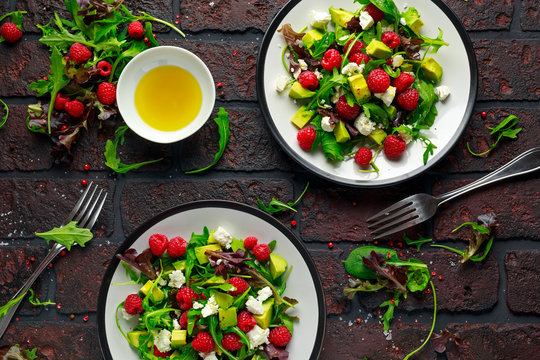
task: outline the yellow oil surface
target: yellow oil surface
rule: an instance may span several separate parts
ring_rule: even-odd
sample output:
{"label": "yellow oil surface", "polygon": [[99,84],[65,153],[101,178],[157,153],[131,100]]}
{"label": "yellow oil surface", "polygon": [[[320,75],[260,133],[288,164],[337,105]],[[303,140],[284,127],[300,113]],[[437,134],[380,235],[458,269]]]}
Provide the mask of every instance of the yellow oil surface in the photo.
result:
{"label": "yellow oil surface", "polygon": [[189,72],[181,67],[170,65],[165,65],[153,69],[143,76],[137,86],[135,93],[135,105],[137,110],[143,121],[153,128],[162,131],[176,131],[186,126],[194,120],[199,112],[202,104],[202,92],[199,84],[194,76]]}

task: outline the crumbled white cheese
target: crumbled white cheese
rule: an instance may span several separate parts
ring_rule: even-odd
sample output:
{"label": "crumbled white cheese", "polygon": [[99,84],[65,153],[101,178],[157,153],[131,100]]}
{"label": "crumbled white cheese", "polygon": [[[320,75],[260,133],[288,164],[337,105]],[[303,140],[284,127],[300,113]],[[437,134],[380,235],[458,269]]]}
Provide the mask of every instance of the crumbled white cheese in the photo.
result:
{"label": "crumbled white cheese", "polygon": [[394,24],[388,24],[384,19],[381,23],[381,27],[382,33],[389,31],[394,31]]}
{"label": "crumbled white cheese", "polygon": [[163,329],[155,336],[154,340],[154,344],[159,351],[162,352],[167,352],[171,350],[171,333],[168,329]]}
{"label": "crumbled white cheese", "polygon": [[223,227],[219,226],[215,232],[213,234],[214,239],[224,248],[229,249],[231,248],[232,237]]}
{"label": "crumbled white cheese", "polygon": [[442,86],[435,87],[434,90],[437,95],[438,96],[440,101],[444,101],[450,94],[450,88],[444,85],[440,85]]}
{"label": "crumbled white cheese", "polygon": [[167,281],[165,279],[161,278],[160,278],[158,282],[159,285],[161,286],[165,286],[167,285]]}
{"label": "crumbled white cheese", "polygon": [[299,59],[298,62],[300,66],[300,68],[303,72],[304,71],[308,69],[308,65],[307,64],[303,59]]}
{"label": "crumbled white cheese", "polygon": [[257,299],[262,302],[263,302],[269,298],[274,294],[269,286],[267,286],[258,291],[258,295]]}
{"label": "crumbled white cheese", "polygon": [[264,312],[264,308],[262,302],[252,296],[249,296],[249,297],[245,305],[246,305],[247,310],[253,314],[258,315],[262,315]]}
{"label": "crumbled white cheese", "polygon": [[180,270],[175,270],[169,274],[169,286],[175,288],[180,289],[185,283],[185,277],[182,271]]}
{"label": "crumbled white cheese", "polygon": [[367,30],[368,29],[374,24],[374,20],[368,12],[364,11],[363,10],[360,14],[359,21],[361,26],[363,30]]}
{"label": "crumbled white cheese", "polygon": [[181,329],[181,327],[179,323],[178,319],[173,319],[173,328],[176,330]]}
{"label": "crumbled white cheese", "polygon": [[312,10],[311,15],[311,23],[310,23],[312,27],[323,29],[330,21],[331,17],[330,13],[326,12],[323,12]]}
{"label": "crumbled white cheese", "polygon": [[411,131],[402,131],[404,130],[399,131],[400,136],[405,142],[407,144],[411,141],[412,141],[412,128],[410,125],[402,125],[408,127]]}
{"label": "crumbled white cheese", "polygon": [[405,18],[401,17],[403,18],[400,18],[400,24],[404,26],[406,26],[406,22]]}
{"label": "crumbled white cheese", "polygon": [[354,126],[362,135],[367,136],[374,130],[375,130],[375,123],[369,120],[369,119],[363,112],[355,119],[354,124]]}
{"label": "crumbled white cheese", "polygon": [[205,353],[199,352],[199,356],[202,357],[203,360],[218,360],[216,356],[215,351],[211,351],[213,352]]}
{"label": "crumbled white cheese", "polygon": [[134,314],[130,314],[124,309],[126,308],[121,308],[122,317],[126,320],[130,320],[135,316]]}
{"label": "crumbled white cheese", "polygon": [[314,72],[314,73],[317,77],[318,81],[319,80],[323,77],[323,74],[316,69]]}
{"label": "crumbled white cheese", "polygon": [[332,124],[329,116],[324,116],[321,120],[321,127],[323,131],[329,132],[333,132],[334,128],[335,128],[335,124]]}
{"label": "crumbled white cheese", "polygon": [[268,337],[270,330],[268,329],[263,329],[257,325],[255,325],[255,327],[250,331],[246,334],[249,340],[250,344],[250,348],[252,349],[263,344],[268,343]]}
{"label": "crumbled white cheese", "polygon": [[393,57],[392,66],[394,69],[402,65],[404,60],[403,56],[399,54]]}
{"label": "crumbled white cheese", "polygon": [[415,76],[414,72],[405,72],[403,73],[408,74],[414,77],[415,77]]}
{"label": "crumbled white cheese", "polygon": [[[351,76],[362,72],[363,70],[364,64],[360,65],[357,64],[353,62],[350,62],[350,63],[343,67],[342,72],[343,75]],[[360,67],[361,65],[362,67],[362,68]]]}
{"label": "crumbled white cheese", "polygon": [[201,303],[196,301],[194,302],[193,303],[193,309],[199,309],[204,308],[204,305]]}
{"label": "crumbled white cheese", "polygon": [[332,103],[337,103],[340,97],[345,94],[344,90],[340,87],[342,86],[337,86],[335,87],[334,88],[334,93],[331,98]]}
{"label": "crumbled white cheese", "polygon": [[218,313],[219,307],[214,296],[213,295],[209,298],[208,298],[207,302],[204,308],[202,309],[201,314],[204,318],[209,317],[207,316],[213,315]]}
{"label": "crumbled white cheese", "polygon": [[382,100],[388,108],[391,104],[396,94],[396,88],[392,86],[389,86],[387,90],[383,93],[375,93],[374,96]]}
{"label": "crumbled white cheese", "polygon": [[276,79],[275,86],[276,91],[281,93],[282,92],[285,90],[290,79],[290,77],[285,75],[282,75]]}
{"label": "crumbled white cheese", "polygon": [[298,47],[303,48],[304,45],[302,40],[298,39],[295,41],[295,43]]}
{"label": "crumbled white cheese", "polygon": [[[298,79],[300,74],[302,70],[300,67],[295,71],[294,70],[293,77],[296,79]],[[293,70],[292,68],[291,70]]]}

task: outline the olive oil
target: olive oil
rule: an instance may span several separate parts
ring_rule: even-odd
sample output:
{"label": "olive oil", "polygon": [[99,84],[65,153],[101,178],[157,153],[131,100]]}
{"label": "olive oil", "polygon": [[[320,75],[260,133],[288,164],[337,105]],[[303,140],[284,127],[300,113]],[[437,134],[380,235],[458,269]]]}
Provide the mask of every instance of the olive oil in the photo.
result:
{"label": "olive oil", "polygon": [[202,92],[199,84],[194,76],[186,70],[180,67],[171,65],[165,65],[153,69],[144,75],[138,84],[135,93],[135,105],[138,112],[143,121],[156,130],[165,131],[176,131],[182,129],[194,120],[200,111],[202,103]]}

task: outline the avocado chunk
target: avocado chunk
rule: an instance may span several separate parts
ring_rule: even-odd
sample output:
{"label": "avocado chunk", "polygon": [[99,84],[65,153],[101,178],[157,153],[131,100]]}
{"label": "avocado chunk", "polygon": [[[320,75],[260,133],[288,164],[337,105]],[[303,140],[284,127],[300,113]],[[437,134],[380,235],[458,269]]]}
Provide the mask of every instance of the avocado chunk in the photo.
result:
{"label": "avocado chunk", "polygon": [[218,310],[219,311],[218,315],[220,327],[222,329],[224,329],[237,325],[237,310],[235,307],[231,307],[227,309],[224,309],[220,307]]}
{"label": "avocado chunk", "polygon": [[215,244],[219,242],[213,237],[213,235],[215,232],[215,230],[212,230],[210,233],[207,243],[208,244]]}
{"label": "avocado chunk", "polygon": [[149,332],[141,331],[132,331],[127,333],[128,338],[131,345],[136,348],[140,346],[140,344],[139,337],[142,335],[147,335],[148,333]]}
{"label": "avocado chunk", "polygon": [[368,136],[372,141],[380,145],[382,144],[387,135],[385,131],[377,128],[378,129],[373,130]]}
{"label": "avocado chunk", "polygon": [[176,348],[183,346],[186,344],[187,330],[175,329],[176,330],[172,330],[171,339],[171,347]]}
{"label": "avocado chunk", "polygon": [[234,300],[234,297],[228,294],[215,290],[211,290],[210,293],[211,296],[214,296],[215,300],[219,307],[225,309],[229,308],[232,304]]}
{"label": "avocado chunk", "polygon": [[184,271],[186,266],[186,260],[181,260],[177,261],[172,264],[175,270],[180,270]]}
{"label": "avocado chunk", "polygon": [[404,72],[412,72],[413,68],[413,65],[410,63],[403,63],[401,66],[401,71]]}
{"label": "avocado chunk", "polygon": [[223,284],[226,282],[223,276],[219,275],[216,275],[211,277],[205,281],[205,285],[218,285]]}
{"label": "avocado chunk", "polygon": [[170,355],[170,359],[174,360],[175,359],[179,358],[183,355],[177,350],[176,350]]}
{"label": "avocado chunk", "polygon": [[280,256],[276,254],[272,253],[270,255],[270,271],[273,279],[275,279],[282,275],[286,270],[288,265],[286,260],[285,260]]}
{"label": "avocado chunk", "polygon": [[438,83],[442,80],[443,71],[442,67],[431,57],[426,57],[422,62],[421,64],[421,68],[425,77],[430,80],[436,82],[434,83]]}
{"label": "avocado chunk", "polygon": [[403,13],[402,12],[402,17],[405,19],[406,25],[410,27],[416,35],[419,35],[420,28],[424,25],[417,10],[413,7],[409,7],[407,11]]}
{"label": "avocado chunk", "polygon": [[309,30],[302,38],[302,40],[305,48],[311,48],[314,44],[318,40],[322,39],[323,35],[322,33],[317,30]]}
{"label": "avocado chunk", "polygon": [[[157,287],[154,287],[152,291],[153,301],[156,302],[163,300],[164,296],[165,296],[162,290]],[[151,280],[148,280],[143,287],[139,290],[143,295],[147,296],[150,289],[154,284]]]}
{"label": "avocado chunk", "polygon": [[341,120],[335,127],[333,131],[337,142],[342,143],[346,142],[350,140],[350,135],[347,130],[344,123]]}
{"label": "avocado chunk", "polygon": [[289,91],[289,97],[293,98],[294,99],[302,99],[309,98],[315,95],[315,92],[309,90],[301,86],[301,84],[297,81],[295,82],[294,82]]}
{"label": "avocado chunk", "polygon": [[368,46],[366,48],[366,52],[371,56],[378,59],[386,59],[391,57],[392,55],[392,50],[386,45],[382,42],[376,39],[372,39]]}
{"label": "avocado chunk", "polygon": [[211,244],[206,246],[196,247],[195,249],[195,253],[198,260],[200,264],[205,264],[209,262],[208,257],[205,253],[207,250],[216,251],[221,251],[221,247],[217,244]]}
{"label": "avocado chunk", "polygon": [[291,122],[299,128],[303,128],[311,119],[315,114],[317,112],[314,110],[309,110],[306,105],[302,105],[292,118]]}
{"label": "avocado chunk", "polygon": [[233,238],[231,244],[232,251],[235,252],[239,249],[246,251],[246,250],[244,246],[243,241],[240,239]]}
{"label": "avocado chunk", "polygon": [[340,8],[341,9],[337,9],[330,6],[329,10],[331,17],[332,21],[337,24],[344,28],[347,28],[347,23],[356,15],[353,13],[345,10]]}
{"label": "avocado chunk", "polygon": [[357,74],[349,77],[348,80],[349,84],[357,101],[365,101],[371,97],[371,93],[368,87],[366,80],[362,74]]}
{"label": "avocado chunk", "polygon": [[259,315],[253,315],[257,323],[261,328],[266,329],[269,327],[271,321],[273,310],[274,298],[271,298],[263,302],[263,307],[264,311],[263,314]]}

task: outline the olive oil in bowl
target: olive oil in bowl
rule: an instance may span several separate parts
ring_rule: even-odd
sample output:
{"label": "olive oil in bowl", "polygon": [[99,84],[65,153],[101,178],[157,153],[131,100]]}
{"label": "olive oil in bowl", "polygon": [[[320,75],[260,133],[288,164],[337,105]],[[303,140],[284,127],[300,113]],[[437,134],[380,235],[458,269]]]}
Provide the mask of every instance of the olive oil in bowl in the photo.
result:
{"label": "olive oil in bowl", "polygon": [[185,127],[193,121],[197,116],[201,108],[202,102],[202,93],[201,88],[195,77],[188,71],[178,66],[172,65],[165,65],[154,68],[144,75],[137,85],[135,92],[135,106],[138,113],[142,120],[151,127],[157,130],[170,132],[179,130]]}

